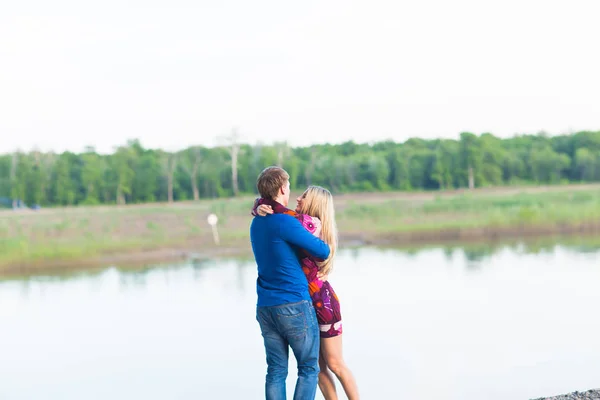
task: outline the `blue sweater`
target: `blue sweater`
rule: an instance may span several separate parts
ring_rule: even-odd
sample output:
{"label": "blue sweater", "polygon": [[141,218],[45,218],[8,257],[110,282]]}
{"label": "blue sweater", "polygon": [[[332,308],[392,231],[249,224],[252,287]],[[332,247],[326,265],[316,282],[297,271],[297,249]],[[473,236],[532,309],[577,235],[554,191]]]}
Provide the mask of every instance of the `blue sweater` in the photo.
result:
{"label": "blue sweater", "polygon": [[281,305],[305,300],[311,300],[308,290],[307,280],[303,272],[296,252],[299,248],[304,249],[317,258],[326,259],[329,255],[330,250],[328,245],[307,231],[297,219],[290,215],[282,214],[272,214],[265,217],[254,217],[250,229],[251,242],[258,269],[257,290],[258,298],[257,307]]}

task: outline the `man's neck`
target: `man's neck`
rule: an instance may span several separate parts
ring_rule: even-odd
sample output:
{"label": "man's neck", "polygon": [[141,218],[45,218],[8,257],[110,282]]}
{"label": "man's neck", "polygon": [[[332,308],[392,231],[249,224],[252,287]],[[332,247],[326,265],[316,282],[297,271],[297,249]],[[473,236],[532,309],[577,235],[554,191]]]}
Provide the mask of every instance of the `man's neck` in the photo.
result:
{"label": "man's neck", "polygon": [[283,198],[280,196],[277,197],[272,200],[275,201],[282,205],[284,205],[286,208],[287,206],[284,202]]}

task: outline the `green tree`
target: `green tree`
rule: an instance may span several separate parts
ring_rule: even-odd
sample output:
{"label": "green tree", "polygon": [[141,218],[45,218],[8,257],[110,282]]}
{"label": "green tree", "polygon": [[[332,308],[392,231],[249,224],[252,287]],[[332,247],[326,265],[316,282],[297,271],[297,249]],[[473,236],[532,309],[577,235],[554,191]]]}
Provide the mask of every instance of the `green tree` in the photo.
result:
{"label": "green tree", "polygon": [[160,163],[158,154],[153,150],[146,150],[137,158],[134,169],[134,178],[132,184],[132,193],[133,201],[137,203],[146,202],[153,202],[160,198],[160,191],[159,184],[161,180],[162,170]]}
{"label": "green tree", "polygon": [[410,158],[410,154],[409,150],[400,147],[396,147],[388,151],[387,158],[390,172],[388,178],[390,186],[394,189],[399,190],[411,190],[412,188],[409,171]]}
{"label": "green tree", "polygon": [[173,197],[174,189],[174,176],[177,166],[177,156],[178,155],[164,152],[160,155],[164,176],[166,177],[167,185],[167,201],[171,204],[174,200],[174,195]]}
{"label": "green tree", "polygon": [[467,184],[470,189],[474,188],[476,186],[481,186],[485,184],[482,173],[483,154],[478,137],[472,133],[466,132],[460,133],[461,152],[460,156],[462,161],[461,183]]}
{"label": "green tree", "polygon": [[117,204],[127,204],[127,196],[132,195],[132,188],[135,175],[134,169],[135,153],[134,149],[130,146],[119,146],[111,158],[112,166],[114,173],[113,177],[115,185],[116,195],[116,200]]}
{"label": "green tree", "polygon": [[533,149],[530,155],[530,162],[533,176],[536,182],[543,183],[559,183],[562,177],[564,172],[570,165],[570,160],[566,154],[559,154],[555,152],[548,146],[548,147]]}
{"label": "green tree", "polygon": [[201,165],[202,159],[202,148],[195,146],[187,149],[181,152],[179,158],[181,167],[182,167],[189,177],[192,191],[193,200],[198,201],[200,197],[200,193],[198,187],[198,175],[199,169]]}
{"label": "green tree", "polygon": [[93,148],[87,148],[85,153],[81,157],[83,165],[81,175],[82,185],[85,191],[85,195],[83,203],[88,204],[96,204],[100,203],[100,198],[102,187],[102,182],[106,167],[105,162],[95,151]]}
{"label": "green tree", "polygon": [[598,155],[592,153],[592,151],[586,148],[579,148],[575,154],[575,165],[577,173],[576,177],[584,181],[594,181],[598,179],[599,165],[599,159]]}
{"label": "green tree", "polygon": [[575,181],[600,182],[600,132],[586,131],[552,137],[542,132],[534,135],[517,135],[503,140],[488,133],[479,135],[463,132],[458,139],[431,140],[412,138],[400,143],[387,140],[372,144],[349,141],[341,144],[324,144],[293,148],[285,143],[276,143],[270,146],[242,144],[235,130],[222,146],[211,148],[190,147],[174,154],[157,149],[145,149],[138,140],[130,140],[124,145],[117,147],[112,154],[102,156],[90,147],[80,154],[68,152],[58,155],[36,151],[0,156],[0,197],[5,205],[9,197],[15,206],[18,201],[34,204],[53,205],[144,202],[223,197],[256,191],[256,178],[262,169],[270,165],[283,165],[290,175],[292,190],[302,190],[309,184],[323,185],[336,193],[351,191],[406,190],[433,190],[491,185]]}
{"label": "green tree", "polygon": [[26,155],[28,166],[28,173],[26,179],[26,184],[25,203],[32,205],[38,205],[45,203],[44,182],[45,177],[43,171],[42,158],[42,154],[38,151],[30,153],[27,157]]}
{"label": "green tree", "polygon": [[71,169],[69,157],[69,153],[65,152],[59,156],[56,163],[54,184],[55,188],[55,201],[61,205],[73,205],[76,199],[75,186],[71,174]]}

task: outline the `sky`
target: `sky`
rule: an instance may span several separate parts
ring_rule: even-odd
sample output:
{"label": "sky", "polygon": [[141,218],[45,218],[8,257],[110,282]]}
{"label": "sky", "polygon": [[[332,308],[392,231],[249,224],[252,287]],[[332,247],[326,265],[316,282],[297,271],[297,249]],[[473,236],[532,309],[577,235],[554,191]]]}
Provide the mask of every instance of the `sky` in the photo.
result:
{"label": "sky", "polygon": [[108,0],[93,3],[76,0],[25,0],[4,3],[0,15],[0,154],[20,150],[81,151],[87,145],[106,153],[129,139],[138,138],[144,146],[174,151],[193,145],[217,146],[234,128],[245,143],[285,141],[295,146],[329,142],[390,140],[403,141],[411,137],[457,138],[461,131],[490,132],[502,137],[544,131],[554,135],[581,130],[600,130],[600,54],[598,50],[600,1],[517,0],[321,1],[174,0],[164,1]]}

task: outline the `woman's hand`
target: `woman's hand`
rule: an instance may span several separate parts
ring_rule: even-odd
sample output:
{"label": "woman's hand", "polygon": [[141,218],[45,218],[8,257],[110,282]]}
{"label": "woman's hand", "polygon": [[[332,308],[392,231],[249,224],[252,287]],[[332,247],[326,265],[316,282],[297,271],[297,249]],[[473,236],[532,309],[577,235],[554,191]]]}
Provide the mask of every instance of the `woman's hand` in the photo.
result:
{"label": "woman's hand", "polygon": [[257,208],[258,215],[263,217],[267,215],[268,214],[273,214],[273,210],[271,206],[269,205],[262,204]]}

